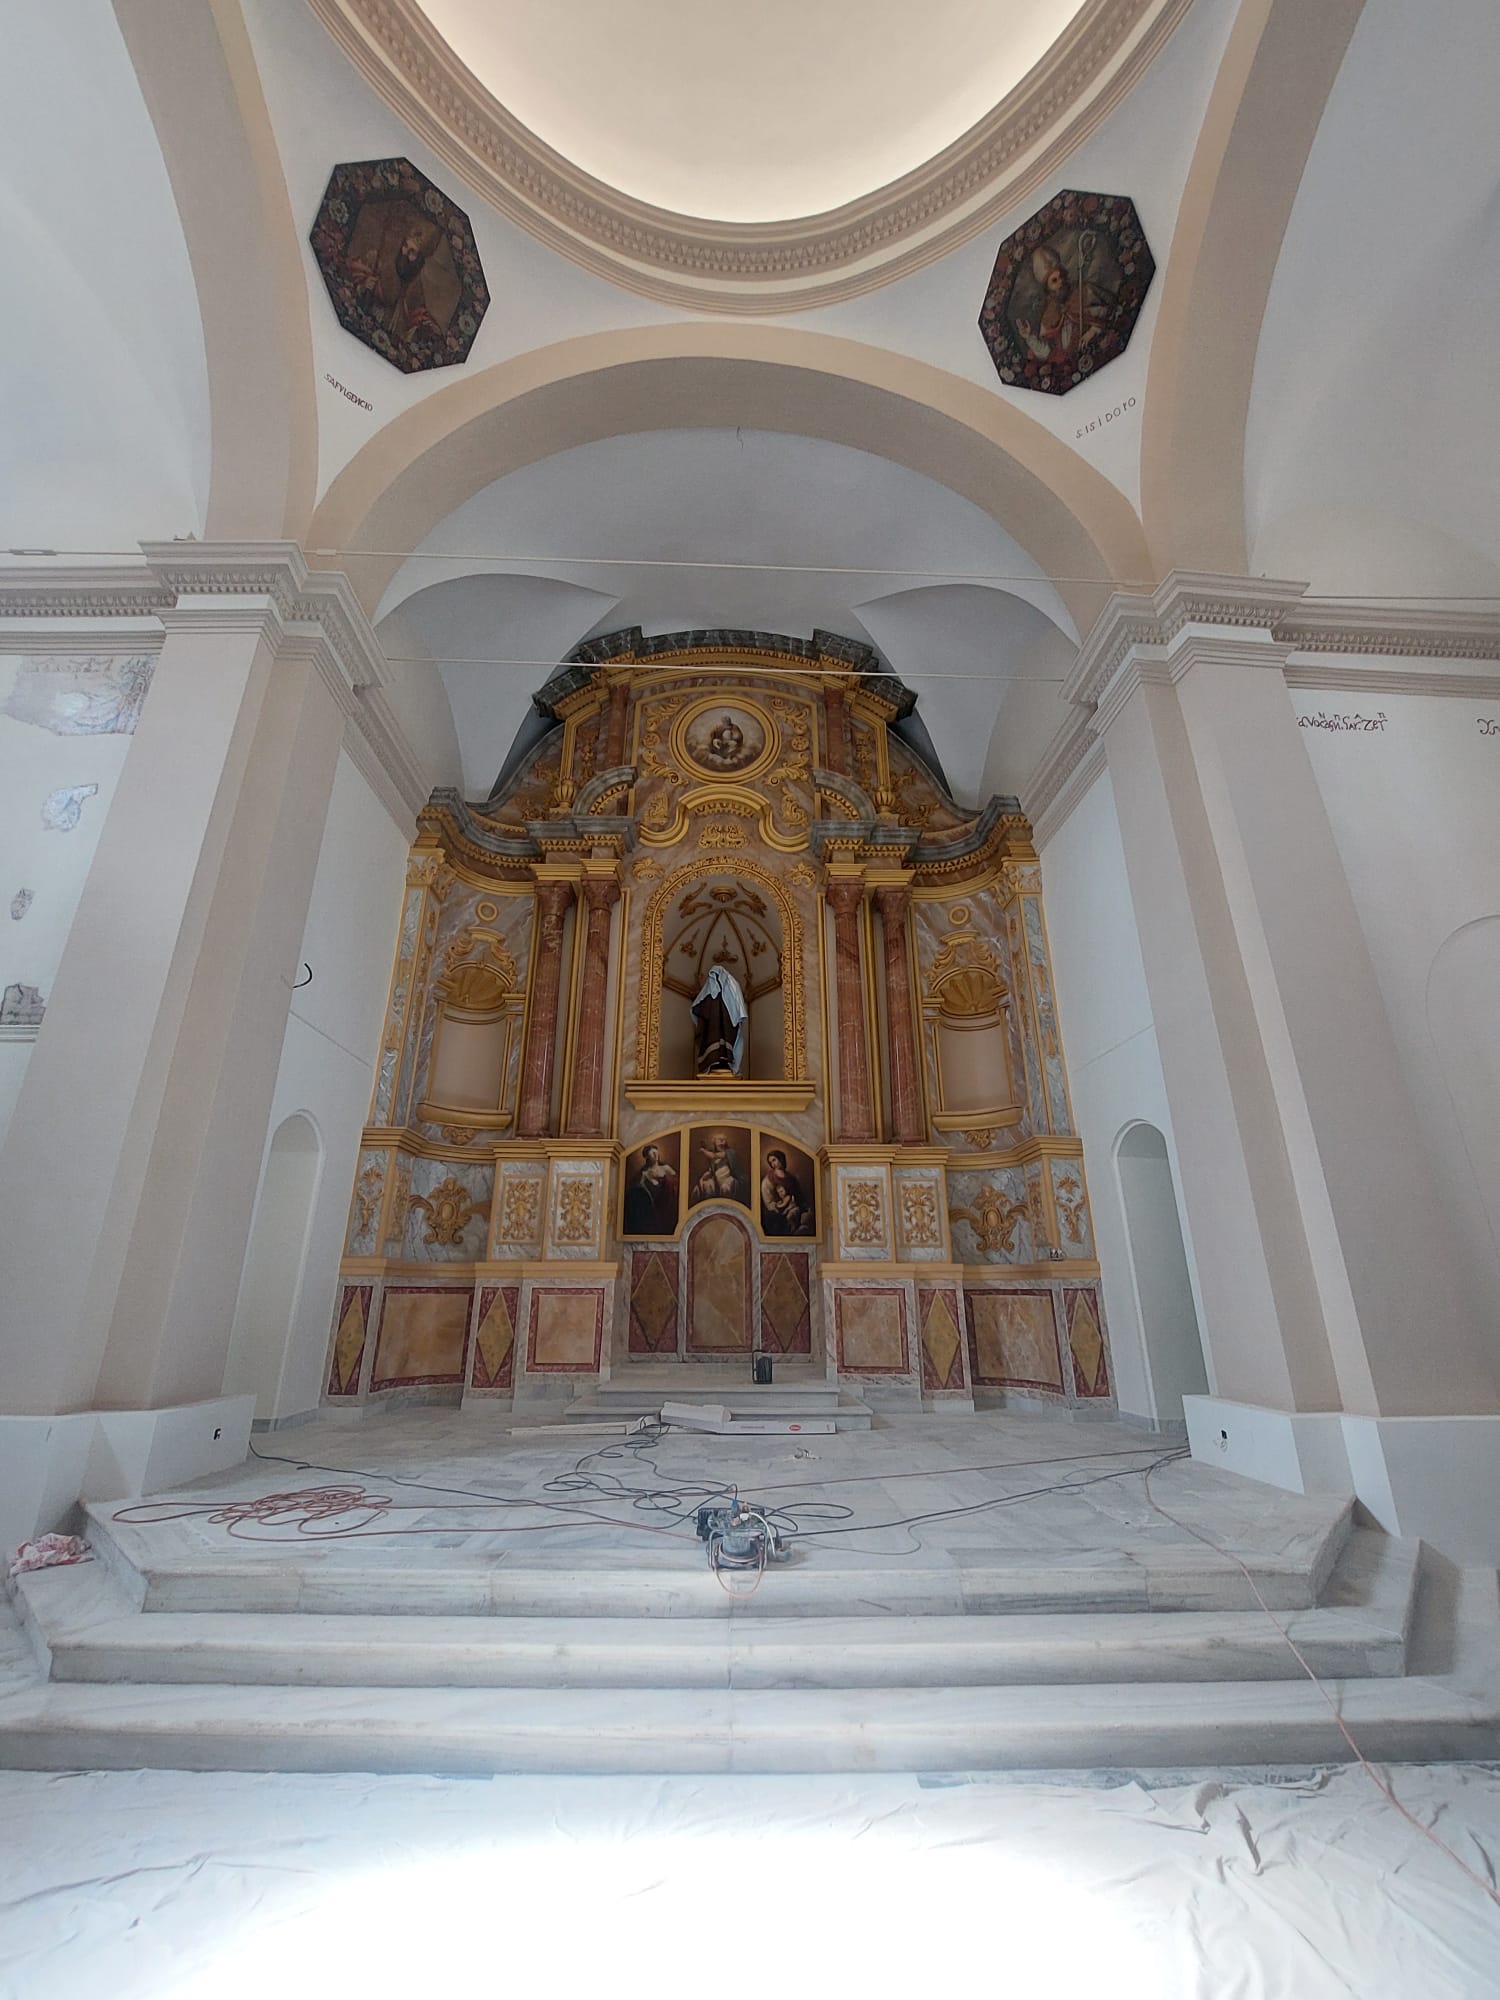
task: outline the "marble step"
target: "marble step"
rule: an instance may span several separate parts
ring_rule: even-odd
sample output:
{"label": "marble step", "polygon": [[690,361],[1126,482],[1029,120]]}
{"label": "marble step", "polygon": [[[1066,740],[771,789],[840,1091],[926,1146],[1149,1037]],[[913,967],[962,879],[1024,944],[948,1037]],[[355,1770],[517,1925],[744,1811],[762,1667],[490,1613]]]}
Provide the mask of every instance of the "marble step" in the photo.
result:
{"label": "marble step", "polygon": [[1308,1681],[1141,1682],[1046,1686],[844,1689],[522,1690],[218,1685],[37,1683],[0,1700],[0,1767],[38,1769],[178,1769],[454,1773],[780,1772],[1029,1770],[1347,1761],[1351,1752],[1329,1705],[1330,1698],[1366,1755],[1382,1760],[1490,1758],[1500,1751],[1500,1620],[1493,1573],[1467,1572],[1446,1582],[1442,1634],[1421,1634],[1421,1651],[1436,1663],[1426,1674],[1330,1681],[1326,1696]]}
{"label": "marble step", "polygon": [[[642,1540],[648,1550],[612,1559],[597,1549],[516,1554],[422,1547],[420,1556],[354,1544],[287,1543],[271,1554],[165,1524],[143,1527],[114,1521],[112,1505],[87,1505],[87,1536],[134,1602],[150,1612],[194,1611],[590,1618],[728,1618],[746,1615],[709,1573],[696,1542]],[[756,1618],[783,1618],[1222,1611],[1254,1610],[1256,1598],[1231,1557],[1195,1544],[1168,1542],[1156,1547],[962,1556],[937,1549],[909,1558],[837,1554],[821,1543],[768,1573],[755,1598]],[[1308,1609],[1320,1601],[1350,1537],[1352,1507],[1331,1507],[1321,1530],[1299,1536],[1278,1554],[1246,1553],[1248,1565],[1267,1603],[1278,1611]]]}
{"label": "marble step", "polygon": [[[1302,1672],[1280,1633],[1261,1612],[1096,1615],[759,1619],[506,1618],[142,1612],[100,1564],[24,1576],[18,1594],[28,1631],[56,1682],[537,1689],[860,1689],[1288,1679]],[[1288,1630],[1315,1671],[1330,1677],[1367,1678],[1402,1674],[1415,1561],[1382,1576],[1379,1603],[1287,1613]]]}

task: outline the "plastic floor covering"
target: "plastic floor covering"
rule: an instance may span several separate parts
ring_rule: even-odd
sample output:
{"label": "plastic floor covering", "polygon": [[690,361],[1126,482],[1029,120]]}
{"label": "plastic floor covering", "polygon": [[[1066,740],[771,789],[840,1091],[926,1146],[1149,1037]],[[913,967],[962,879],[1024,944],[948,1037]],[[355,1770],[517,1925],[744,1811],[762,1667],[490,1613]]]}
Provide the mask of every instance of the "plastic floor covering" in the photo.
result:
{"label": "plastic floor covering", "polygon": [[[1500,1994],[1500,1911],[1353,1769],[1290,1774],[1231,1772],[1018,1778],[441,1779],[176,1774],[0,1774],[0,1994],[27,2000],[387,2000],[387,1996],[588,1995],[590,2000],[796,2000],[796,1996],[1006,1995],[1098,2000],[1472,2000]],[[1492,1884],[1500,1858],[1500,1765],[1393,1766],[1398,1796]]]}

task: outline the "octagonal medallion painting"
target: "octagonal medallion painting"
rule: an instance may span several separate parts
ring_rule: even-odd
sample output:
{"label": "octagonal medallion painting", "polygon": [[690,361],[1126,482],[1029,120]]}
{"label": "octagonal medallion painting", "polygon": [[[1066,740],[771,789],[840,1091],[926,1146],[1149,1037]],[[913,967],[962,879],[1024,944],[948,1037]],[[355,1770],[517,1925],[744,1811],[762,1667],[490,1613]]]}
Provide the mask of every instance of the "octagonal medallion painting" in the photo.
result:
{"label": "octagonal medallion painting", "polygon": [[1066,394],[1123,352],[1130,341],[1156,268],[1131,198],[1064,190],[1001,243],[979,319],[980,329],[1002,382],[1055,395]]}
{"label": "octagonal medallion painting", "polygon": [[394,158],[335,166],[309,238],[340,325],[405,373],[421,372],[466,361],[490,299],[469,217],[409,161]]}

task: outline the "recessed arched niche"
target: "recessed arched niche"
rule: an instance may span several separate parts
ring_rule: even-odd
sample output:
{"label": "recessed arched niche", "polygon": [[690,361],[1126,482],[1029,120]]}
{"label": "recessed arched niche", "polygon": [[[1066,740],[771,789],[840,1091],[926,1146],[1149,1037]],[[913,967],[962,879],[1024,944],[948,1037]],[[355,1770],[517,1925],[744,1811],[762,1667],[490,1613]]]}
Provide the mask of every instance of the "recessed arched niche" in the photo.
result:
{"label": "recessed arched niche", "polygon": [[421,1106],[422,1116],[488,1128],[502,1128],[510,1123],[514,1108],[505,1102],[524,1006],[516,965],[502,934],[481,924],[462,929],[445,953],[444,970],[435,987],[435,1023],[426,1102]]}
{"label": "recessed arched niche", "polygon": [[1013,1081],[1010,1054],[1009,992],[997,951],[982,938],[968,932],[953,932],[945,940],[929,972],[927,992],[929,1028],[934,1040],[939,1105],[932,1118],[936,1129],[1001,1128],[1017,1122],[1022,1114]]}
{"label": "recessed arched niche", "polygon": [[661,993],[657,1075],[668,1080],[695,1076],[695,1036],[691,1005],[714,967],[722,967],[736,979],[750,1011],[742,1077],[780,1080],[786,1076],[782,984],[783,928],[779,904],[764,885],[742,879],[727,871],[684,883],[667,910],[662,929],[660,973]]}
{"label": "recessed arched niche", "polygon": [[[795,898],[768,864],[741,854],[730,865],[717,856],[699,857],[670,872],[652,891],[642,917],[635,1073],[625,1092],[636,1108],[703,1108],[705,1090],[727,1112],[738,1102],[795,1111],[810,1102],[815,1088],[807,1073],[804,986],[804,928]],[[750,1010],[743,1074],[731,1079],[696,1076],[693,1001],[715,963],[734,974]]]}

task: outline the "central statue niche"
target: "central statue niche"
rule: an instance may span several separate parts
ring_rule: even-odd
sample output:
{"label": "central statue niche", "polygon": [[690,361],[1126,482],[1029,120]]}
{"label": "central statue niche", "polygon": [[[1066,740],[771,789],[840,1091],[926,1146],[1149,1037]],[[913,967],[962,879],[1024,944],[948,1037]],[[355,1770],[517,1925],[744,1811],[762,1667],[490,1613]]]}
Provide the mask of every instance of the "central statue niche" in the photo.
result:
{"label": "central statue niche", "polygon": [[673,900],[662,933],[659,1077],[779,1080],[784,1077],[783,944],[781,917],[775,902],[751,883],[726,872],[688,883]]}

